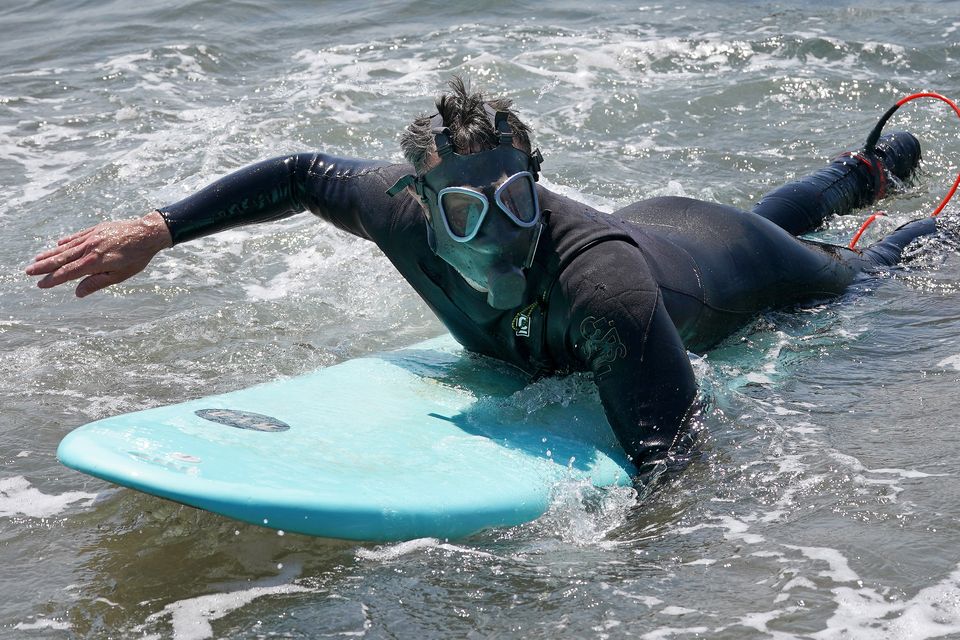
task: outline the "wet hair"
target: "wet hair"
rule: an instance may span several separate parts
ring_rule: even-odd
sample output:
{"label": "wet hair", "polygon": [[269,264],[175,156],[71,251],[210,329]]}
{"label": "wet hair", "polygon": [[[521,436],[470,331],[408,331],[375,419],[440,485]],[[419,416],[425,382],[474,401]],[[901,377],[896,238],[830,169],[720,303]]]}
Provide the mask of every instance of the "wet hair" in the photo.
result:
{"label": "wet hair", "polygon": [[[499,144],[499,138],[484,108],[485,102],[496,110],[508,112],[507,121],[514,134],[514,146],[529,153],[531,149],[530,130],[517,116],[511,108],[512,100],[505,98],[486,98],[481,91],[472,91],[460,76],[454,76],[448,83],[450,91],[437,97],[435,102],[437,110],[442,116],[445,125],[450,131],[454,152],[464,155],[494,148]],[[411,163],[418,174],[422,173],[431,152],[435,151],[435,144],[430,125],[430,114],[416,118],[405,130],[401,136],[401,147],[406,160]]]}

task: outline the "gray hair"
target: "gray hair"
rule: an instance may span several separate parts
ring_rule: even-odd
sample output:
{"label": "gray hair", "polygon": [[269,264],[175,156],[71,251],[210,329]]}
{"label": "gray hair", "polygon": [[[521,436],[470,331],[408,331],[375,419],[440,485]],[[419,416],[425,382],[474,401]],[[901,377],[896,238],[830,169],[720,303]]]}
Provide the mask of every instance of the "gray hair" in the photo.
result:
{"label": "gray hair", "polygon": [[[444,124],[450,131],[454,151],[463,155],[495,148],[499,143],[499,138],[484,108],[484,102],[494,109],[508,113],[507,121],[514,134],[514,146],[526,152],[531,153],[530,130],[511,109],[512,101],[506,98],[486,98],[481,91],[472,92],[460,76],[454,76],[448,83],[450,91],[437,97],[435,102],[437,110],[443,118]],[[407,127],[401,136],[400,144],[406,160],[411,163],[418,175],[424,170],[429,154],[435,150],[435,144],[430,125],[430,116],[419,116]]]}

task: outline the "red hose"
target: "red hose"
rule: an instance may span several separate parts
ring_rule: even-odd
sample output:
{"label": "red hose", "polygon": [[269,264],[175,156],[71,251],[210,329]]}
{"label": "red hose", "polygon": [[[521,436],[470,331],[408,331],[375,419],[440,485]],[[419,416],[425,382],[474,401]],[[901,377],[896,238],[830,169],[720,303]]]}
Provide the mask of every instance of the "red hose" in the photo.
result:
{"label": "red hose", "polygon": [[885,215],[884,213],[880,212],[873,214],[866,219],[855,234],[849,245],[850,250],[854,248],[861,236],[876,219]]}

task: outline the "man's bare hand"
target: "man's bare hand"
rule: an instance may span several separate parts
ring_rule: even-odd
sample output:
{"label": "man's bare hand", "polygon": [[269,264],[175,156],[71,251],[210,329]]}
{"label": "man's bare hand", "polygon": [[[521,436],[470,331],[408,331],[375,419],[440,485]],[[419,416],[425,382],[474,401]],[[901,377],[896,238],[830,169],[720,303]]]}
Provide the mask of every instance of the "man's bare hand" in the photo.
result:
{"label": "man's bare hand", "polygon": [[142,271],[159,250],[172,246],[171,235],[161,215],[155,211],[141,218],[104,222],[59,240],[56,248],[44,252],[36,256],[33,263],[26,268],[26,274],[33,276],[44,275],[37,283],[40,288],[50,288],[78,278],[84,278],[76,288],[76,296],[82,297],[111,285],[119,283]]}

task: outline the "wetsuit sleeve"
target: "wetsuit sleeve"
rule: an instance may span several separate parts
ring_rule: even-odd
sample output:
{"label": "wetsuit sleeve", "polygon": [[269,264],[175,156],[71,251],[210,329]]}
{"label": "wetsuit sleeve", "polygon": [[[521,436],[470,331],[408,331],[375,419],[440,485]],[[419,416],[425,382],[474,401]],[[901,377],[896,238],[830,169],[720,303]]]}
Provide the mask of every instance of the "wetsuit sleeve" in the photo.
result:
{"label": "wetsuit sleeve", "polygon": [[572,302],[568,342],[581,365],[592,371],[609,422],[621,445],[637,466],[662,456],[670,448],[681,429],[696,397],[696,381],[683,343],[665,308],[660,291],[638,250],[630,244],[616,241],[604,243],[580,256],[566,270],[570,275],[561,280],[565,297]]}
{"label": "wetsuit sleeve", "polygon": [[391,202],[385,192],[388,179],[383,173],[402,173],[403,166],[312,153],[282,156],[254,164],[232,173],[179,202],[158,209],[168,225],[175,244],[242,225],[277,220],[307,210],[344,230],[364,238],[373,239],[379,229],[389,225]]}

